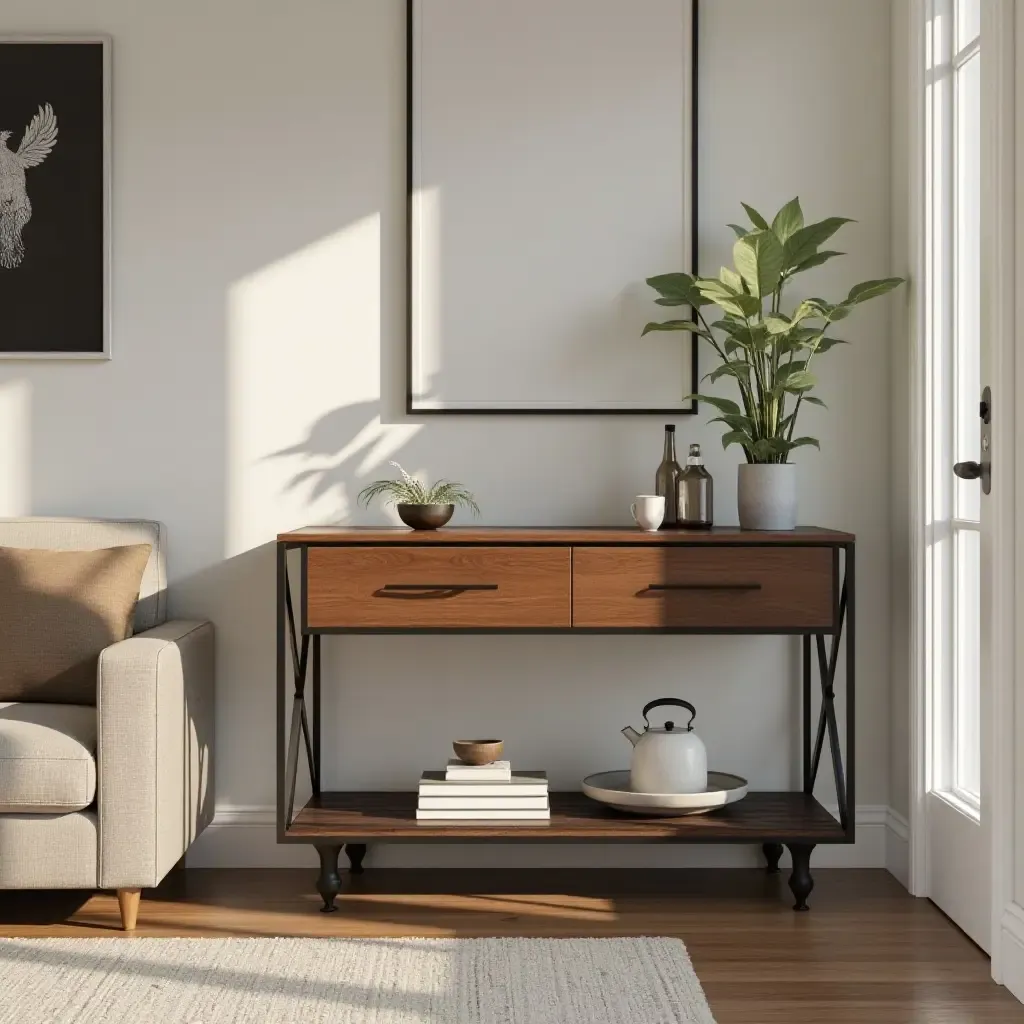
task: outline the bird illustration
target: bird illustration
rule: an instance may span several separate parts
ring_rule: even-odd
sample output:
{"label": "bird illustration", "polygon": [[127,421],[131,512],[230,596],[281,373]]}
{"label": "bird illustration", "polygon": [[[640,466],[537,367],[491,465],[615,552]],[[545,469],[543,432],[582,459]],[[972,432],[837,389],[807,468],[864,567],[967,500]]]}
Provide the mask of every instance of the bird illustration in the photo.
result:
{"label": "bird illustration", "polygon": [[16,152],[11,151],[6,143],[13,133],[0,130],[0,268],[13,269],[21,265],[25,252],[21,233],[32,216],[32,206],[26,190],[26,169],[40,165],[54,148],[57,140],[57,120],[52,106],[48,103],[42,105],[27,127]]}

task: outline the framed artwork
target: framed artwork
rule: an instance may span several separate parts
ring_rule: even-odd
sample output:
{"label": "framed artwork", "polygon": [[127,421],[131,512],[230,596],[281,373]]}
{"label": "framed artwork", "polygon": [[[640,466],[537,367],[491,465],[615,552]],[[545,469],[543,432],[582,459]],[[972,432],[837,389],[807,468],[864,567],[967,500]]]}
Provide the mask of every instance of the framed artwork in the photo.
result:
{"label": "framed artwork", "polygon": [[640,335],[645,323],[665,316],[645,278],[695,267],[697,0],[408,0],[408,411],[412,413],[687,414],[697,410],[685,397],[697,390],[697,355],[692,336],[681,332]]}
{"label": "framed artwork", "polygon": [[0,359],[106,359],[110,357],[110,41],[107,37],[0,37],[0,309]]}

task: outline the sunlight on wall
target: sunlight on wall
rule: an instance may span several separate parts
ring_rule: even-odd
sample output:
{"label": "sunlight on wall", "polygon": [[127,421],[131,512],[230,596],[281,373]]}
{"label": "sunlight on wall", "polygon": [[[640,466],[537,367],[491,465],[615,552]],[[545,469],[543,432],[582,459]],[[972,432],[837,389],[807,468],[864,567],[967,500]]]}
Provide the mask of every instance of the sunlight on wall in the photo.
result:
{"label": "sunlight on wall", "polygon": [[31,384],[25,380],[12,380],[0,384],[0,516],[17,516],[30,514],[32,510],[31,443]]}
{"label": "sunlight on wall", "polygon": [[[420,350],[417,361],[417,373],[413,384],[414,396],[418,399],[427,399],[431,392],[431,380],[440,369],[440,322],[441,283],[439,276],[442,265],[440,246],[440,190],[437,186],[417,189],[413,195],[413,235],[411,242],[417,258],[413,261],[412,296],[414,315],[419,323]],[[424,407],[429,407],[430,402],[423,402]]]}
{"label": "sunlight on wall", "polygon": [[[380,432],[380,217],[375,213],[235,283],[228,296],[228,408],[226,557],[270,541],[280,529],[339,519],[355,499],[347,473],[355,474],[360,467],[342,468],[357,437],[372,445]],[[362,466],[368,469],[374,458],[364,455]]]}

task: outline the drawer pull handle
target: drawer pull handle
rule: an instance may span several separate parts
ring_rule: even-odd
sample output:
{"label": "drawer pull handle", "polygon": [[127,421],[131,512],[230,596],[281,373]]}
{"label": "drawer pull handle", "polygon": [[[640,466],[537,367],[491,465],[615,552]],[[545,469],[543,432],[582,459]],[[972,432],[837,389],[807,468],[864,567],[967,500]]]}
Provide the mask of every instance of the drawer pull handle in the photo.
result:
{"label": "drawer pull handle", "polygon": [[468,591],[493,591],[499,589],[499,585],[483,583],[477,584],[406,583],[408,584],[386,584],[381,587],[380,592],[385,593],[412,593],[428,591],[463,592]]}
{"label": "drawer pull handle", "polygon": [[694,583],[650,583],[647,589],[653,591],[672,591],[676,590],[689,591],[716,590],[739,591],[755,591],[763,589],[760,582],[723,582],[717,583],[713,582],[705,583],[694,582]]}

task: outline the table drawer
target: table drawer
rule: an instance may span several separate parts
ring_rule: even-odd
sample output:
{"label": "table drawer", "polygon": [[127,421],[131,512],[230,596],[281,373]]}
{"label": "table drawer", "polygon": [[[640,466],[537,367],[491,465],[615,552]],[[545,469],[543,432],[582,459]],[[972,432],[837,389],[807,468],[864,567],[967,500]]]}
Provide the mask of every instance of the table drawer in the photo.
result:
{"label": "table drawer", "polygon": [[408,544],[398,547],[309,547],[307,557],[307,626],[312,629],[331,628],[457,629],[462,628],[566,628],[570,625],[571,559],[569,547],[415,547]]}
{"label": "table drawer", "polygon": [[811,547],[665,547],[649,548],[573,548],[573,626],[583,628],[694,628],[752,630],[831,630],[835,622],[837,598],[834,549]]}

